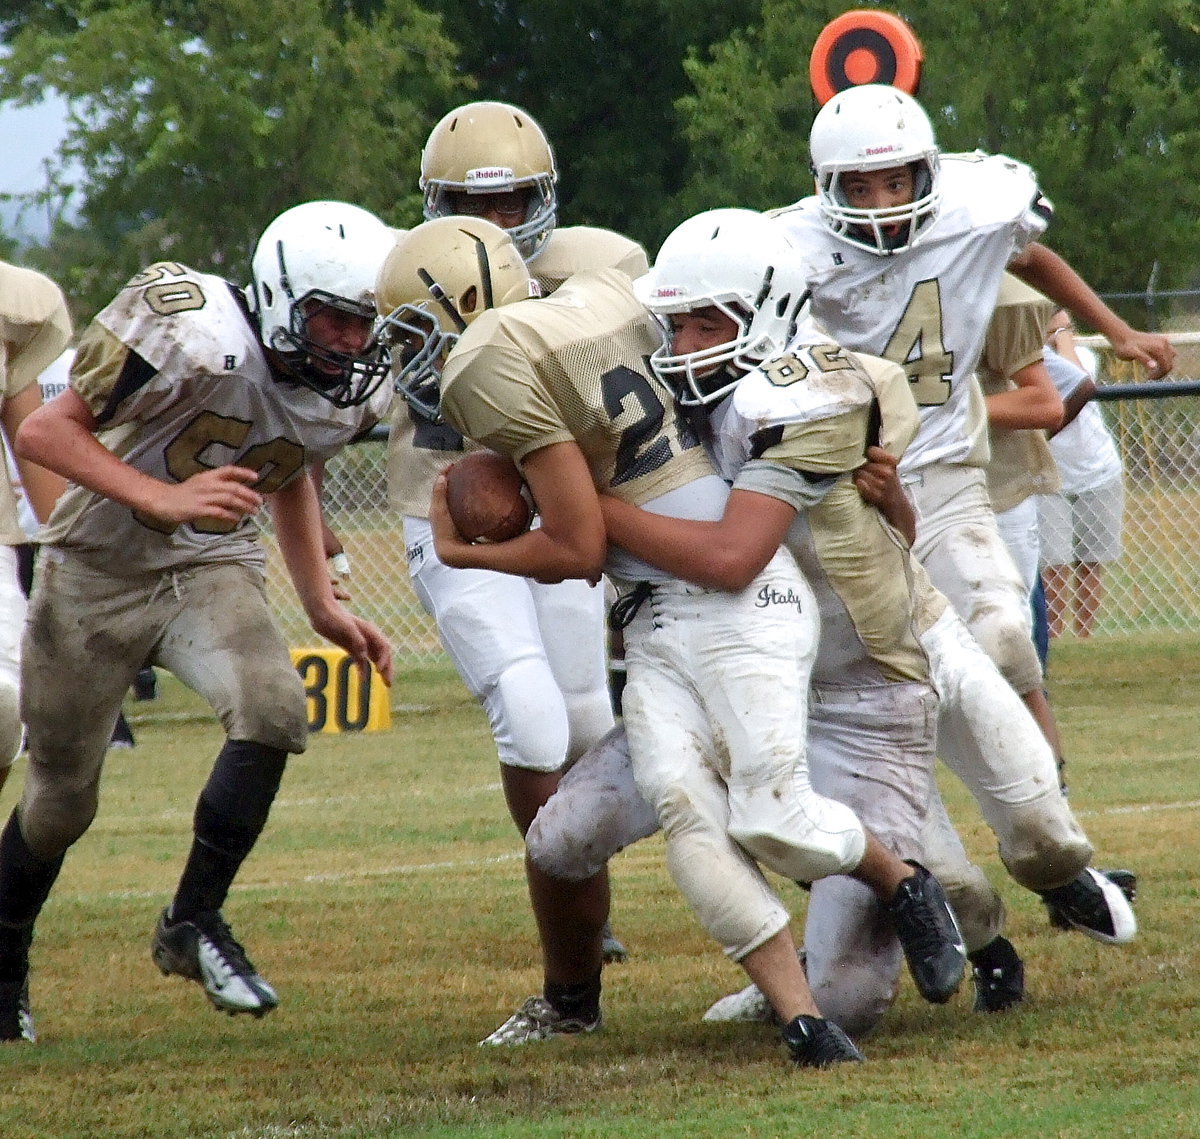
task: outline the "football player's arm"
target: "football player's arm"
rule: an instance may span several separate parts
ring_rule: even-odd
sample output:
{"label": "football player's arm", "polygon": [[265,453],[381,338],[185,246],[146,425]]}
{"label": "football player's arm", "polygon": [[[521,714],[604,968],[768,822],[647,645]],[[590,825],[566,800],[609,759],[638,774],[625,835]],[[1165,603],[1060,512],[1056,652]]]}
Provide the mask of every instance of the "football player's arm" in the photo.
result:
{"label": "football player's arm", "polygon": [[853,472],[853,481],[863,499],[877,508],[891,526],[902,535],[910,547],[915,543],[917,526],[915,509],[898,475],[899,458],[880,447],[869,446],[866,453],[867,461]]}
{"label": "football player's arm", "polygon": [[596,582],[602,573],[606,550],[605,532],[598,497],[587,462],[577,442],[557,442],[530,452],[521,462],[522,473],[538,508],[542,525],[508,541],[493,543],[469,543],[457,532],[447,507],[444,474],[435,483],[430,515],[436,551],[443,563],[458,568],[488,569],[551,583],[574,577]]}
{"label": "football player's arm", "polygon": [[259,480],[259,473],[248,468],[225,466],[199,472],[180,482],[166,482],[140,471],[110,452],[96,437],[97,421],[87,403],[71,387],[53,399],[28,413],[17,431],[14,447],[17,457],[40,465],[70,481],[171,525],[206,519],[237,523],[260,508],[264,499],[251,485]]}
{"label": "football player's arm", "polygon": [[985,396],[990,426],[1003,429],[1035,429],[1056,430],[1062,425],[1064,404],[1043,361],[1037,360],[1014,373],[1010,378],[1017,387]]}
{"label": "football player's arm", "polygon": [[607,494],[600,499],[609,541],[673,576],[709,588],[735,592],[744,589],[774,556],[796,516],[796,508],[781,499],[753,491],[737,489],[731,490],[722,518],[716,523],[675,518],[648,512]]}
{"label": "football player's arm", "polygon": [[1045,245],[1034,241],[1009,263],[1008,267],[1013,273],[1070,312],[1082,323],[1097,330],[1107,338],[1119,358],[1140,363],[1145,367],[1151,380],[1165,376],[1175,364],[1176,351],[1166,336],[1134,329],[1107,306],[1095,292],[1063,258]]}
{"label": "football player's arm", "polygon": [[1074,329],[1066,312],[1055,313],[1047,338],[1047,343],[1051,350],[1080,369],[1087,377],[1073,388],[1070,393],[1063,396],[1064,410],[1063,418],[1057,429],[1049,432],[1050,437],[1070,424],[1079,414],[1097,391],[1096,381],[1078,354],[1074,334]]}
{"label": "football player's arm", "polygon": [[324,508],[323,491],[325,464],[323,459],[317,459],[308,472],[313,483],[320,511],[320,520],[322,544],[335,597],[344,601],[350,599],[350,594],[344,583],[350,576],[350,563],[341,541],[329,525]]}
{"label": "football player's arm", "polygon": [[[66,481],[59,475],[16,454],[13,450],[22,489],[39,522],[45,522],[66,486]],[[15,394],[4,399],[0,412],[0,420],[11,451],[21,423],[35,410],[42,405],[41,389],[37,383],[31,383]]]}
{"label": "football player's arm", "polygon": [[312,627],[319,634],[345,650],[364,671],[373,663],[386,683],[390,685],[392,677],[392,651],[386,637],[375,625],[352,614],[335,596],[325,563],[319,506],[314,485],[310,478],[301,475],[270,496],[269,503],[280,551]]}

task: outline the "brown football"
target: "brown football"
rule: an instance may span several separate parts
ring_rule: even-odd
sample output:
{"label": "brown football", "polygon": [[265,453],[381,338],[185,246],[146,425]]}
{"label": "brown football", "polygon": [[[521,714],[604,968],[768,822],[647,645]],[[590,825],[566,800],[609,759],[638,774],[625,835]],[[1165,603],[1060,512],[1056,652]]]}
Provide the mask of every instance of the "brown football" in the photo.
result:
{"label": "brown football", "polygon": [[471,451],[447,470],[447,503],[450,516],[459,532],[468,541],[500,542],[510,540],[526,532],[532,523],[534,511],[523,479],[514,461],[491,450]]}

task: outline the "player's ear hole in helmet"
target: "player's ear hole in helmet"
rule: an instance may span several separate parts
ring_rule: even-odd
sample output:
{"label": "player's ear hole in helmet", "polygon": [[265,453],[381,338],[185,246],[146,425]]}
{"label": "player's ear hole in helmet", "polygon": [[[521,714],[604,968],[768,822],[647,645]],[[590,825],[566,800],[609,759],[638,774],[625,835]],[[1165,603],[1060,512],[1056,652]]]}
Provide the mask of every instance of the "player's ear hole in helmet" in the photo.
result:
{"label": "player's ear hole in helmet", "polygon": [[245,293],[259,325],[259,335],[277,371],[287,380],[307,387],[341,408],[365,403],[384,381],[391,365],[386,351],[376,339],[374,287],[378,266],[394,243],[396,233],[370,212],[350,204],[333,201],[313,201],[285,210],[264,229],[251,261],[251,282]]}
{"label": "player's ear hole in helmet", "polygon": [[[762,213],[745,209],[719,209],[702,212],[682,223],[665,240],[649,273],[634,282],[635,295],[667,328],[663,346],[651,355],[651,366],[685,408],[716,403],[732,391],[744,373],[784,351],[796,333],[808,296],[799,253],[782,227]],[[685,314],[699,314],[685,336],[678,336]],[[725,317],[702,324],[707,310]]]}
{"label": "player's ear hole in helmet", "polygon": [[[821,216],[828,228],[841,239],[880,255],[892,255],[912,246],[931,230],[940,208],[940,154],[930,119],[918,102],[905,92],[884,84],[867,84],[842,90],[819,109],[810,132],[809,149]],[[853,201],[848,180],[857,174],[878,182],[890,172],[911,171],[911,191],[883,205]]]}
{"label": "player's ear hole in helmet", "polygon": [[381,266],[375,286],[380,310],[380,336],[394,358],[392,378],[395,389],[419,414],[433,422],[440,422],[440,393],[437,382],[446,357],[467,327],[486,310],[538,295],[538,289],[508,231],[478,217],[447,217],[430,220],[402,235]]}

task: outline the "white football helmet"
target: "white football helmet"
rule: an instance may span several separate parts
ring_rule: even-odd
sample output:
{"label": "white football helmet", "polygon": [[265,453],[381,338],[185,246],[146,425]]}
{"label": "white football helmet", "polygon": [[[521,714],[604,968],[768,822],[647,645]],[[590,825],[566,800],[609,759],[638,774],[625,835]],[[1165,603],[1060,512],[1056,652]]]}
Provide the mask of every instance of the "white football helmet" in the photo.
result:
{"label": "white football helmet", "polygon": [[552,150],[540,125],[525,110],[506,103],[481,101],[462,105],[446,115],[432,130],[421,155],[420,187],[424,193],[424,216],[429,219],[457,214],[449,197],[450,193],[489,194],[528,189],[531,196],[524,221],[508,230],[525,260],[536,257],[555,228],[557,205],[555,185],[558,175]]}
{"label": "white football helmet", "polygon": [[[891,255],[914,245],[931,227],[941,204],[939,151],[931,122],[919,103],[905,92],[885,84],[869,84],[846,88],[824,104],[816,115],[810,133],[810,154],[822,216],[835,234],[849,242],[882,255]],[[856,209],[847,203],[841,180],[847,172],[872,171],[905,165],[914,167],[915,199],[909,204],[886,209]],[[889,236],[885,230],[905,222],[899,235]]]}
{"label": "white football helmet", "polygon": [[424,222],[399,238],[380,269],[375,289],[381,314],[379,335],[392,354],[394,387],[420,415],[435,423],[440,421],[438,380],[444,359],[468,325],[486,310],[540,294],[509,232],[480,217],[445,217]]}
{"label": "white football helmet", "polygon": [[674,391],[681,406],[692,407],[718,402],[735,387],[745,372],[784,351],[796,331],[808,296],[800,254],[785,230],[765,215],[749,209],[730,208],[705,211],[683,222],[665,240],[650,272],[633,282],[637,298],[664,323],[669,316],[713,306],[734,320],[739,330],[734,340],[697,352],[674,355],[669,338],[650,358],[654,371]]}
{"label": "white football helmet", "polygon": [[395,233],[373,214],[359,207],[338,201],[311,201],[286,210],[267,226],[260,238],[251,262],[251,283],[246,289],[247,300],[259,323],[260,338],[290,379],[316,391],[338,407],[354,406],[367,401],[388,374],[389,361],[374,336],[362,352],[353,355],[331,349],[310,339],[306,323],[316,307],[327,306],[375,320],[374,284],[378,267],[395,242]]}

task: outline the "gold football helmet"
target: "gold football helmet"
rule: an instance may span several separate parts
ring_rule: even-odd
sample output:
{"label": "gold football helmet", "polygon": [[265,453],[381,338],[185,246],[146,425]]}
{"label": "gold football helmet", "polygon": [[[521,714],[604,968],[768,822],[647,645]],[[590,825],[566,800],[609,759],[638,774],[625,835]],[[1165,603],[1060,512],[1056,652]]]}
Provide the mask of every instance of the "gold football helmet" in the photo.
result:
{"label": "gold football helmet", "polygon": [[529,199],[523,220],[507,229],[524,259],[531,260],[539,253],[555,227],[557,204],[555,186],[558,176],[552,149],[540,125],[523,109],[506,103],[482,101],[462,105],[446,115],[432,131],[422,152],[420,186],[424,194],[424,217],[431,219],[472,211],[455,208],[450,194],[480,195],[506,193],[517,190],[529,190]]}
{"label": "gold football helmet", "polygon": [[433,422],[440,421],[438,379],[444,359],[468,325],[486,310],[540,294],[509,232],[482,218],[454,216],[430,220],[401,235],[381,267],[376,283],[376,297],[380,318],[380,339],[392,351],[394,387],[417,412]]}

